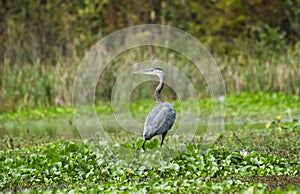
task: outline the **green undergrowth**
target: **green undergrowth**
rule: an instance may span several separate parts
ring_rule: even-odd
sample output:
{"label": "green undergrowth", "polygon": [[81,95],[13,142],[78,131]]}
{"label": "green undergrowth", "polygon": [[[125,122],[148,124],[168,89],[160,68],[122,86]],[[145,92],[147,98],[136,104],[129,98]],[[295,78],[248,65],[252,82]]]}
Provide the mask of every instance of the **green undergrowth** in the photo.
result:
{"label": "green undergrowth", "polygon": [[[127,193],[134,192],[166,192],[170,193],[211,192],[263,192],[280,193],[289,191],[299,192],[300,176],[300,147],[298,141],[300,130],[300,121],[295,119],[291,122],[282,122],[276,119],[265,128],[255,129],[228,129],[213,143],[208,145],[195,141],[186,143],[184,147],[170,154],[168,148],[175,140],[169,137],[161,149],[159,146],[159,142],[156,138],[146,143],[146,151],[142,151],[141,147],[143,140],[139,138],[134,141],[123,140],[111,142],[96,141],[83,143],[79,140],[56,140],[50,139],[43,141],[36,139],[31,139],[31,144],[9,147],[5,146],[9,138],[5,141],[1,139],[0,144],[2,148],[0,152],[0,191],[21,192],[90,192],[94,193],[101,192],[123,192]],[[11,137],[11,145],[19,143],[15,137]]]}
{"label": "green undergrowth", "polygon": [[[299,178],[294,178],[299,176],[299,161],[285,159],[279,156],[266,155],[255,151],[250,152],[245,156],[240,151],[227,149],[222,146],[213,146],[206,150],[202,149],[201,145],[197,144],[192,144],[187,146],[185,151],[179,154],[169,162],[161,160],[158,165],[147,168],[147,166],[139,165],[138,167],[130,166],[120,166],[119,161],[107,154],[97,153],[92,150],[85,144],[66,141],[49,143],[39,146],[30,146],[13,150],[9,149],[0,151],[0,190],[5,191],[26,191],[26,189],[38,191],[80,191],[84,192],[91,191],[97,192],[106,191],[136,192],[231,192],[252,189],[256,190],[277,189],[275,188],[268,188],[266,183],[256,182],[250,182],[251,178],[264,177],[275,177],[288,176],[295,179],[299,182]],[[101,144],[103,150],[107,149],[107,145]],[[110,148],[116,150],[116,144]],[[137,157],[135,162],[139,162]]]}

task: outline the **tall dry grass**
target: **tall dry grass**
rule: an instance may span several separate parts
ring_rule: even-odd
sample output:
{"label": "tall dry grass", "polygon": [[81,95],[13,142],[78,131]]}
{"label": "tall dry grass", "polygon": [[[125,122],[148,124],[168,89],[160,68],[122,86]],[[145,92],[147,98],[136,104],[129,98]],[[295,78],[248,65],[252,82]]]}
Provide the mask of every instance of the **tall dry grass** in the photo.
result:
{"label": "tall dry grass", "polygon": [[[71,105],[72,95],[72,87],[77,67],[80,62],[79,57],[55,64],[57,65],[35,63],[34,65],[2,64],[0,67],[0,112],[25,108],[34,107],[67,106]],[[279,92],[289,94],[299,95],[300,77],[300,43],[286,49],[285,52],[272,52],[266,51],[259,55],[251,53],[243,52],[235,56],[230,56],[226,55],[216,56],[216,60],[221,70],[226,86],[226,93],[259,92]],[[195,71],[195,66],[188,59],[173,51],[165,49],[152,47],[141,47],[132,49],[125,52],[116,57],[105,69],[99,79],[96,95],[96,99],[102,101],[106,101],[110,100],[111,91],[118,76],[127,68],[137,61],[156,59],[170,63],[178,68],[186,74],[195,87],[197,93],[201,96],[208,96],[209,92],[207,89],[205,80],[199,72]],[[133,98],[139,99],[151,97],[156,83],[152,83],[144,88],[139,87],[133,93]],[[170,88],[166,88],[163,95],[169,98],[176,98],[176,96]],[[179,86],[181,91],[185,89],[184,86]]]}

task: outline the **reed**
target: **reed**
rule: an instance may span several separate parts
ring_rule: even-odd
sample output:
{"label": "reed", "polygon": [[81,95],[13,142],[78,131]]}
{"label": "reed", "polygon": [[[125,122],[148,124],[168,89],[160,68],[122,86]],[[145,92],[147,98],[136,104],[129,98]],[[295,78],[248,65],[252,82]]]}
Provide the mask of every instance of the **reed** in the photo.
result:
{"label": "reed", "polygon": [[[1,76],[0,83],[0,112],[12,110],[36,107],[65,106],[70,106],[72,98],[72,87],[77,68],[80,61],[79,57],[75,57],[56,64],[42,64],[37,61],[34,65],[18,64],[1,64],[0,69]],[[277,51],[265,51],[260,54],[247,52],[242,50],[239,54],[234,56],[222,55],[215,55],[216,60],[221,70],[226,86],[226,93],[237,94],[247,92],[253,93],[264,92],[273,93],[277,92],[289,94],[299,95],[300,77],[300,43],[288,48],[283,52]],[[109,101],[111,97],[111,92],[115,82],[122,72],[136,62],[157,59],[167,62],[177,67],[186,74],[194,86],[199,96],[209,96],[205,80],[200,72],[195,71],[195,66],[185,57],[173,51],[167,49],[151,47],[132,48],[121,54],[108,64],[99,79],[96,91],[96,99],[100,101]],[[151,98],[156,83],[145,83],[150,84],[143,88],[139,87],[134,90],[131,97],[132,100],[147,98]],[[176,96],[171,88],[166,87],[164,91],[164,97],[176,100]],[[184,84],[179,86],[179,90],[185,90]]]}

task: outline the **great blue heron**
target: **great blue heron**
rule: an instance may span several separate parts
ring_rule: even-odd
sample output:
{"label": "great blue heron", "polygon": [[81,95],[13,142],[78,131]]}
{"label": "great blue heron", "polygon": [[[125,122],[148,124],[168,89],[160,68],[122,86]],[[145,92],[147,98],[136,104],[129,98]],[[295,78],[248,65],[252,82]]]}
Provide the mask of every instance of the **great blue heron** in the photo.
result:
{"label": "great blue heron", "polygon": [[170,103],[166,102],[162,102],[161,99],[160,94],[163,88],[164,84],[164,72],[162,68],[158,67],[154,67],[145,70],[141,70],[133,73],[142,74],[153,75],[157,75],[159,78],[160,82],[155,91],[156,97],[156,101],[157,105],[148,115],[144,124],[144,130],[143,135],[144,141],[142,146],[143,150],[145,150],[144,146],[146,141],[151,139],[153,136],[162,134],[162,139],[160,145],[162,147],[163,142],[168,130],[171,128],[174,122],[176,117],[176,113],[173,107]]}

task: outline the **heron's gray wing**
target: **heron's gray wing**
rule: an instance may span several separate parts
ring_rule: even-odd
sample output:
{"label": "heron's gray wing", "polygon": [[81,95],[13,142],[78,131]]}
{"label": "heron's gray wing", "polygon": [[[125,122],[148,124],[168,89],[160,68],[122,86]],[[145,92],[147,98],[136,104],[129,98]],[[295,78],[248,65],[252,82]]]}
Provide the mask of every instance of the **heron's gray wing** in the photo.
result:
{"label": "heron's gray wing", "polygon": [[176,117],[176,113],[172,105],[166,102],[161,104],[160,104],[153,109],[148,115],[145,122],[144,127],[144,137],[146,140],[150,140],[153,136],[167,132],[172,126],[174,122]]}

